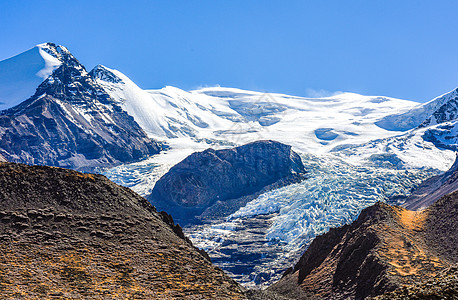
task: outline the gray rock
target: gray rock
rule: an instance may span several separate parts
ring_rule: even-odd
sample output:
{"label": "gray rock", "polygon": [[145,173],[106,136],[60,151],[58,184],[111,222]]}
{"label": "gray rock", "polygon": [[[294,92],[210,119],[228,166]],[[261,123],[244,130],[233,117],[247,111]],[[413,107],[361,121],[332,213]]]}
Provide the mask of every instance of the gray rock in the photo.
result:
{"label": "gray rock", "polygon": [[419,210],[429,206],[445,195],[454,192],[458,189],[458,157],[452,167],[448,171],[443,174],[431,177],[423,182],[413,191],[411,195],[407,197],[403,205],[405,207],[410,210]]}
{"label": "gray rock", "polygon": [[170,169],[156,184],[151,195],[146,198],[160,210],[165,210],[171,213],[174,219],[182,225],[192,222],[196,222],[195,218],[217,203],[221,206],[221,202],[227,201],[256,193],[263,188],[280,180],[291,177],[297,174],[304,174],[305,170],[300,157],[287,145],[273,141],[259,141],[235,148],[220,150],[208,149],[202,152],[194,153]]}

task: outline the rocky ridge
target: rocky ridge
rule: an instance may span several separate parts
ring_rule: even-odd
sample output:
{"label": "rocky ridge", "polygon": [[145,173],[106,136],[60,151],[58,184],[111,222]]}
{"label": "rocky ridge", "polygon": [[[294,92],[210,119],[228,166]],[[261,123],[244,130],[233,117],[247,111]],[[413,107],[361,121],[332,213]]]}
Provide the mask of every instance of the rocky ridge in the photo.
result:
{"label": "rocky ridge", "polygon": [[167,299],[182,298],[205,299],[244,299],[245,297],[237,284],[219,269],[215,267],[184,238],[179,236],[180,230],[165,213],[160,214],[144,199],[126,188],[116,185],[101,175],[86,174],[64,169],[8,163],[0,163],[0,240],[0,293],[7,298],[43,299],[50,297],[58,299],[71,298],[98,299],[126,298],[139,299]]}
{"label": "rocky ridge", "polygon": [[413,191],[405,200],[403,207],[404,207],[410,210],[419,210],[425,208],[429,206],[442,197],[447,194],[449,194],[458,190],[458,157],[457,159],[450,169],[446,172],[442,174],[432,177],[426,180]]}

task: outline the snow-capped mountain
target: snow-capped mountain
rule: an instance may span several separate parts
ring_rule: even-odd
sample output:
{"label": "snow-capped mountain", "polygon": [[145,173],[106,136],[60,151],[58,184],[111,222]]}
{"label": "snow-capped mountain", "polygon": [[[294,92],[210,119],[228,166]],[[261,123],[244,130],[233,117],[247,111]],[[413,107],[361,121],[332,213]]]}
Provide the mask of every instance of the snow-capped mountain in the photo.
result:
{"label": "snow-capped mountain", "polygon": [[64,47],[49,43],[45,45],[36,46],[41,50],[51,54],[62,63],[37,87],[33,96],[23,102],[0,113],[0,151],[7,160],[14,162],[54,165],[82,170],[92,170],[96,167],[107,167],[127,162],[137,161],[150,155],[158,153],[161,146],[151,140],[131,117],[119,107],[113,99],[105,92],[71,53]]}
{"label": "snow-capped mountain", "polygon": [[149,136],[160,139],[188,138],[230,142],[240,144],[260,139],[264,136],[290,144],[304,151],[323,152],[343,143],[359,143],[376,138],[391,136],[395,134],[373,124],[383,117],[394,112],[403,112],[415,106],[415,102],[383,97],[371,97],[348,93],[326,98],[306,98],[290,96],[282,94],[263,93],[230,88],[213,87],[187,92],[170,86],[159,90],[142,90],[121,72],[98,65],[93,71],[98,83],[139,123]]}
{"label": "snow-capped mountain", "polygon": [[[173,166],[192,153],[210,148],[227,148],[265,139],[275,140],[292,146],[301,156],[310,178],[302,182],[263,193],[226,218],[213,223],[185,229],[198,246],[207,249],[218,264],[247,286],[269,283],[278,278],[286,266],[290,265],[317,234],[323,233],[330,227],[340,226],[353,220],[362,209],[380,200],[400,203],[396,197],[408,195],[412,188],[427,177],[449,168],[454,161],[458,143],[456,112],[457,90],[453,91],[424,104],[381,96],[366,96],[348,93],[322,98],[309,98],[220,87],[212,87],[186,91],[173,87],[167,87],[157,90],[143,90],[121,72],[99,65],[89,72],[63,47],[48,43],[36,47],[23,54],[0,63],[0,102],[4,102],[0,116],[0,154],[10,161],[46,164],[82,169],[119,165],[103,173],[115,182],[130,187],[144,196],[150,194],[156,182]],[[163,141],[169,145],[168,149],[155,156],[161,146],[150,139]],[[17,91],[21,81],[26,83],[23,90]],[[251,258],[264,262],[253,266]],[[241,241],[246,247],[233,247]],[[241,259],[246,267],[240,270]],[[11,80],[5,78],[11,72]]]}

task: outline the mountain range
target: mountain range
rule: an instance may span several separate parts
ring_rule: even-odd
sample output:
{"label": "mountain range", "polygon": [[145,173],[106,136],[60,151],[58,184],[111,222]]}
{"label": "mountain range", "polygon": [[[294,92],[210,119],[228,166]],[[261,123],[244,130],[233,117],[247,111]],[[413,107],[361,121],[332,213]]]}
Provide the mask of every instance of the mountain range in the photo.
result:
{"label": "mountain range", "polygon": [[[451,154],[457,146],[454,112],[458,98],[456,89],[424,104],[381,96],[365,96],[347,93],[325,98],[307,98],[278,94],[247,91],[233,88],[211,87],[188,92],[172,87],[155,90],[143,90],[122,73],[98,64],[89,73],[64,46],[46,43],[9,59],[0,62],[0,107],[2,114],[0,151],[10,161],[46,164],[81,169],[105,168],[141,160],[159,152],[162,148],[158,140],[169,144],[171,149],[164,154],[172,166],[196,150],[203,150],[209,146],[220,148],[235,146],[262,139],[271,139],[290,145],[299,152],[319,154],[334,152],[339,154],[344,153],[346,159],[354,163],[366,162],[370,156],[388,152],[409,168],[433,168],[446,171],[454,159]],[[419,163],[412,160],[416,147],[423,147],[425,156],[438,156],[437,148],[453,150],[438,162],[424,159]],[[32,135],[43,137],[12,146],[12,139],[26,139]],[[94,157],[77,149],[76,144],[83,144],[94,153]],[[367,143],[372,143],[363,150],[359,150]],[[56,123],[49,121],[51,115]],[[400,140],[407,144],[401,147]]]}
{"label": "mountain range", "polygon": [[[453,163],[458,145],[457,114],[458,90],[453,90],[424,104],[382,96],[365,96],[352,93],[345,93],[323,98],[309,98],[220,87],[208,87],[190,91],[168,86],[158,90],[144,90],[119,71],[98,64],[90,72],[63,46],[47,42],[9,59],[0,62],[0,161],[63,167],[81,171],[102,173],[114,182],[130,188],[160,208],[166,210],[184,226],[183,231],[197,247],[205,249],[212,260],[245,287],[266,287],[279,280],[284,272],[300,258],[317,237],[333,228],[356,222],[362,210],[380,201],[388,204],[376,204],[374,215],[384,214],[397,229],[404,226],[392,212],[400,210],[391,206],[402,204],[410,210],[426,207],[455,190]],[[385,227],[370,218],[370,226]],[[331,295],[333,287],[325,286],[325,295]],[[342,294],[354,293],[354,285]],[[327,272],[335,266],[322,265]],[[296,265],[293,270],[298,273],[302,266]],[[403,232],[401,238],[411,234]]]}

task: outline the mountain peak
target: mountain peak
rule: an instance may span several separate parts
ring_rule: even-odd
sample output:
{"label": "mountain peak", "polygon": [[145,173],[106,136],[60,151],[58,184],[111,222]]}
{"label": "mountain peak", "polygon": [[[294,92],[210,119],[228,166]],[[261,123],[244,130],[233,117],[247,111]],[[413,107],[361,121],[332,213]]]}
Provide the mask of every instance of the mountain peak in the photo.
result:
{"label": "mountain peak", "polygon": [[65,47],[61,45],[57,45],[57,44],[50,42],[46,42],[48,43],[37,44],[39,45],[35,46],[44,51],[56,58],[59,58],[63,56],[61,55],[71,55],[70,51]]}
{"label": "mountain peak", "polygon": [[113,70],[106,67],[100,64],[98,64],[91,70],[89,74],[95,79],[99,79],[107,82],[114,83],[123,83],[123,80],[113,72]]}

